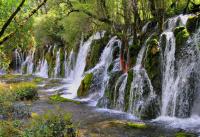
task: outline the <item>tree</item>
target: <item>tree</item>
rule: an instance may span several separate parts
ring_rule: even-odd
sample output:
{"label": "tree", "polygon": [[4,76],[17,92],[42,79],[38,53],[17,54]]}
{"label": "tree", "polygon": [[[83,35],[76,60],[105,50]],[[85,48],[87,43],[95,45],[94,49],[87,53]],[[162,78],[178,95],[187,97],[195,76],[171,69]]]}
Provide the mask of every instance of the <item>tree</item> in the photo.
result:
{"label": "tree", "polygon": [[[22,0],[18,7],[17,8],[10,16],[6,22],[4,24],[0,32],[0,45],[1,45],[9,39],[14,36],[14,35],[17,31],[16,30],[11,32],[8,35],[7,33],[4,37],[4,34],[6,30],[12,21],[16,16],[17,15],[24,4],[25,2],[25,0]],[[22,27],[23,27],[30,18],[48,1],[46,0],[42,0],[44,1],[40,3],[36,8],[32,9],[28,15],[19,23],[21,28]]]}

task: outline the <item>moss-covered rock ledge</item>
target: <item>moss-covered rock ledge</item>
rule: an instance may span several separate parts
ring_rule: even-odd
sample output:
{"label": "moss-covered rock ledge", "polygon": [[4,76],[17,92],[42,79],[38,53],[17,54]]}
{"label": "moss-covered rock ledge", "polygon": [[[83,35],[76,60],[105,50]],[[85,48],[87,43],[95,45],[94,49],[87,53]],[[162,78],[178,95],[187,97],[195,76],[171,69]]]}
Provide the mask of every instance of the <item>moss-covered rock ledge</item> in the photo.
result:
{"label": "moss-covered rock ledge", "polygon": [[77,93],[78,97],[84,97],[88,95],[88,92],[90,87],[92,83],[93,75],[94,74],[90,73],[88,75],[87,73],[82,81]]}

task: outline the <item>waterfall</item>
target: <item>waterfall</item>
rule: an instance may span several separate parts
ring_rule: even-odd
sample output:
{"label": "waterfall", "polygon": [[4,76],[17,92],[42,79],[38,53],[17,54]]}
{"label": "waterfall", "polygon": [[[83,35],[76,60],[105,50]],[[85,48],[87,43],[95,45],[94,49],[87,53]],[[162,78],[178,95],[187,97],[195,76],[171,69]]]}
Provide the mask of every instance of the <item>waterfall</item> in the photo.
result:
{"label": "waterfall", "polygon": [[[128,74],[126,73],[124,74],[122,74],[118,79],[115,86],[114,97],[114,105],[115,109],[122,111],[124,111],[124,103],[125,89],[126,87]],[[116,93],[118,89],[118,98],[116,94]],[[121,82],[121,86],[120,84]]]}
{"label": "waterfall", "polygon": [[19,49],[15,49],[15,53],[14,51],[15,55],[15,69],[16,73],[21,73],[21,67],[23,60],[23,56],[19,53],[21,52],[17,50]]}
{"label": "waterfall", "polygon": [[195,55],[197,51],[193,48],[196,48],[187,42],[186,46],[187,45],[188,45],[183,52],[186,55],[191,56],[186,58],[183,57],[179,60],[175,58],[175,46],[176,48],[175,38],[173,33],[173,29],[177,26],[177,21],[180,20],[181,22],[179,25],[185,26],[187,22],[188,16],[188,15],[182,16],[184,15],[179,15],[178,17],[172,18],[168,20],[168,27],[161,35],[160,42],[162,45],[162,39],[165,35],[166,39],[166,42],[164,46],[165,49],[163,49],[162,54],[162,100],[161,115],[164,116],[169,116],[188,117],[185,115],[189,115],[190,108],[191,104],[189,100],[191,99],[189,99],[193,91],[190,91],[191,93],[188,93],[189,89],[189,84],[190,78],[194,70],[194,68],[196,64],[196,59],[199,58]]}
{"label": "waterfall", "polygon": [[67,77],[72,78],[73,78],[73,70],[75,66],[76,62],[75,64],[75,57],[73,49],[70,53],[70,55],[68,59],[68,61],[66,58],[65,69],[65,78],[69,78]]}
{"label": "waterfall", "polygon": [[111,71],[113,72],[118,71],[120,71],[120,58],[118,58],[114,60],[114,65]]}
{"label": "waterfall", "polygon": [[56,63],[54,70],[54,78],[58,77],[60,72],[60,49],[59,49],[56,54],[56,61],[55,65]]}
{"label": "waterfall", "polygon": [[116,35],[115,37],[112,37],[105,48],[104,49],[102,54],[101,55],[99,63],[93,68],[86,73],[93,73],[93,81],[94,81],[91,86],[89,92],[90,94],[88,98],[84,99],[86,101],[91,101],[94,103],[90,104],[96,106],[98,102],[99,99],[103,97],[106,86],[109,79],[108,73],[108,69],[113,60],[113,52],[115,48],[120,47],[121,47],[121,41],[117,39]]}
{"label": "waterfall", "polygon": [[67,60],[67,52],[65,50],[64,61],[64,66],[65,74],[65,78],[68,77],[69,73],[69,66]]}
{"label": "waterfall", "polygon": [[39,61],[39,67],[38,65],[36,75],[44,78],[48,78],[48,64],[46,59],[43,59]]}
{"label": "waterfall", "polygon": [[30,52],[23,63],[22,64],[22,72],[28,74],[32,74],[33,72],[34,63],[33,62],[34,58],[35,50],[34,50]]}
{"label": "waterfall", "polygon": [[153,87],[146,71],[145,68],[142,67],[142,63],[144,56],[146,48],[146,44],[151,37],[148,39],[147,39],[145,43],[142,47],[139,53],[136,61],[136,65],[133,67],[133,71],[134,77],[132,82],[131,85],[129,100],[129,106],[128,111],[129,113],[133,113],[137,115],[140,115],[140,112],[144,110],[145,105],[149,105],[148,104],[155,95],[154,92]]}
{"label": "waterfall", "polygon": [[169,103],[174,93],[173,88],[172,90],[174,83],[174,70],[175,52],[175,38],[173,32],[166,32],[161,35],[161,38],[163,34],[164,35],[166,36],[166,48],[164,52],[164,55],[162,55],[163,59],[163,65],[162,63],[163,68],[163,72],[162,73],[163,77],[162,84],[162,105],[161,114],[163,115],[167,115],[167,111],[170,104]]}
{"label": "waterfall", "polygon": [[80,48],[77,57],[75,67],[71,71],[68,78],[66,79],[71,83],[66,85],[67,87],[66,86],[67,92],[66,90],[66,95],[64,95],[62,96],[68,98],[72,99],[76,97],[77,97],[77,91],[81,83],[83,76],[86,64],[86,60],[88,53],[90,49],[90,45],[92,44],[93,40],[97,40],[104,36],[104,33],[97,32],[97,33],[93,35],[85,42],[81,41]]}

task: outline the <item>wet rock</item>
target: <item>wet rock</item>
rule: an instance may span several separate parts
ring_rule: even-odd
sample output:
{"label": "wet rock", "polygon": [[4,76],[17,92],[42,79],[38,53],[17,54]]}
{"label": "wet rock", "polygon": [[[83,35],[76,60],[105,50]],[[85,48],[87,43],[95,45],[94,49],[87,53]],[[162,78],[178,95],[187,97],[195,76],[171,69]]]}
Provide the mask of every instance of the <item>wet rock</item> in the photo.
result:
{"label": "wet rock", "polygon": [[199,27],[200,23],[200,14],[195,16],[190,16],[188,19],[186,26],[187,29],[190,34],[195,32],[198,27]]}
{"label": "wet rock", "polygon": [[84,97],[88,95],[89,90],[92,83],[93,75],[94,74],[90,73],[88,75],[87,73],[82,81],[77,93],[78,97]]}

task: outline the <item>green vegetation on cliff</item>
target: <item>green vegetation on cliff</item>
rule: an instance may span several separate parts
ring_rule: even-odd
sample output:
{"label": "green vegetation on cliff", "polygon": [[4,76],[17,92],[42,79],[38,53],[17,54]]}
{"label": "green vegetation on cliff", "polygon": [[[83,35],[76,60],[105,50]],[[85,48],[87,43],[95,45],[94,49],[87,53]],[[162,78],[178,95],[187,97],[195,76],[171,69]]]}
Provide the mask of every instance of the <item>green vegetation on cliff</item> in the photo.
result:
{"label": "green vegetation on cliff", "polygon": [[89,89],[92,83],[93,75],[94,74],[90,73],[88,75],[87,73],[82,81],[80,86],[77,92],[78,97],[84,97],[88,95],[89,91]]}

